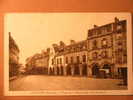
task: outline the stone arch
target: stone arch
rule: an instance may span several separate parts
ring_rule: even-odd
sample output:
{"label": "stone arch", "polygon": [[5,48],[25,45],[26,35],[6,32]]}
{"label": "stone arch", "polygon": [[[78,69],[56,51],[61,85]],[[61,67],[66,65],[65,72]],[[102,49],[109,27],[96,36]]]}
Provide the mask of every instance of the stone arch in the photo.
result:
{"label": "stone arch", "polygon": [[60,75],[63,75],[64,70],[63,72],[63,66],[60,66]]}
{"label": "stone arch", "polygon": [[97,63],[93,63],[92,66],[92,75],[97,76],[99,76],[99,71],[100,65]]}
{"label": "stone arch", "polygon": [[59,70],[60,72],[59,67],[59,66],[56,67],[57,73],[58,76],[59,74]]}
{"label": "stone arch", "polygon": [[83,66],[82,71],[83,76],[87,76],[87,64],[85,63],[86,64],[82,64],[82,68]]}
{"label": "stone arch", "polygon": [[106,70],[106,74],[110,75],[111,77],[112,69],[112,64],[108,62],[103,62],[102,65],[102,69],[105,69]]}
{"label": "stone arch", "polygon": [[75,75],[79,75],[80,73],[79,64],[74,64],[74,73]]}
{"label": "stone arch", "polygon": [[67,75],[71,75],[71,67],[69,63],[66,67],[67,72],[66,70],[67,74]]}

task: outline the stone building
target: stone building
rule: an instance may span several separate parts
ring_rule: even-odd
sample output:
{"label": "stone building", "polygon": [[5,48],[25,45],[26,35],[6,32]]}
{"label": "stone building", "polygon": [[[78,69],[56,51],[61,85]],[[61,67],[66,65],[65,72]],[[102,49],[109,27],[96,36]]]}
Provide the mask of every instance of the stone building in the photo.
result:
{"label": "stone building", "polygon": [[18,71],[19,67],[19,54],[20,50],[19,50],[18,46],[15,41],[11,35],[10,31],[9,34],[9,75],[10,77],[15,76],[18,74],[19,70]]}
{"label": "stone building", "polygon": [[48,69],[49,63],[48,65],[49,59],[49,51],[45,51],[47,52],[44,51],[40,53],[38,53],[26,59],[26,70],[28,74],[48,74]]}
{"label": "stone building", "polygon": [[120,75],[119,71],[124,69],[126,72],[127,68],[127,55],[126,38],[126,33],[127,35],[126,26],[126,20],[119,20],[117,17],[116,19],[115,17],[114,22],[104,25],[100,26],[94,25],[94,28],[88,30],[87,44],[88,54],[88,62],[90,70],[89,73],[90,77],[92,75],[97,76],[102,69],[106,69],[106,70],[111,77],[118,76],[118,74]]}
{"label": "stone building", "polygon": [[68,45],[66,45],[62,42],[60,42],[60,45],[59,45],[55,48],[56,50],[54,58],[54,74],[57,75],[82,75],[80,76],[86,75],[86,77],[88,73],[87,72],[87,41],[85,40],[78,42],[73,41],[75,40],[71,40],[71,43]]}

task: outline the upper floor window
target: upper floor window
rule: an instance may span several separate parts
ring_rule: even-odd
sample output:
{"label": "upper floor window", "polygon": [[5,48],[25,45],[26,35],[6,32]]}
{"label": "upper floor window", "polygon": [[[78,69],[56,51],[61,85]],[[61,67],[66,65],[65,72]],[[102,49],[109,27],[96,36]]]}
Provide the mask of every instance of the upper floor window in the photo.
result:
{"label": "upper floor window", "polygon": [[88,37],[89,37],[93,35],[91,30],[88,30]]}
{"label": "upper floor window", "polygon": [[107,32],[111,32],[112,31],[112,27],[113,26],[109,25],[106,27]]}
{"label": "upper floor window", "polygon": [[109,57],[108,56],[108,55],[107,51],[103,51],[102,53],[102,57],[105,58]]}
{"label": "upper floor window", "polygon": [[107,47],[107,40],[108,39],[104,38],[102,40],[102,47]]}
{"label": "upper floor window", "polygon": [[118,33],[122,31],[122,26],[123,25],[119,24],[117,26],[117,31]]}
{"label": "upper floor window", "polygon": [[52,59],[52,66],[54,63],[54,59]]}
{"label": "upper floor window", "polygon": [[68,57],[66,57],[66,64],[68,64]]}
{"label": "upper floor window", "polygon": [[101,34],[101,32],[102,34],[101,29],[96,30],[98,31],[98,34]]}
{"label": "upper floor window", "polygon": [[73,63],[73,57],[71,57],[71,63]]}
{"label": "upper floor window", "polygon": [[59,59],[57,57],[57,64],[59,64]]}
{"label": "upper floor window", "polygon": [[62,64],[62,58],[60,58],[60,64]]}
{"label": "upper floor window", "polygon": [[86,55],[81,56],[83,57],[83,62],[86,62]]}
{"label": "upper floor window", "polygon": [[77,63],[80,63],[80,59],[78,55],[77,58]]}
{"label": "upper floor window", "polygon": [[93,49],[96,49],[97,47],[97,41],[95,39],[93,42]]}
{"label": "upper floor window", "polygon": [[95,59],[98,57],[98,53],[97,52],[93,52],[92,54],[92,58]]}

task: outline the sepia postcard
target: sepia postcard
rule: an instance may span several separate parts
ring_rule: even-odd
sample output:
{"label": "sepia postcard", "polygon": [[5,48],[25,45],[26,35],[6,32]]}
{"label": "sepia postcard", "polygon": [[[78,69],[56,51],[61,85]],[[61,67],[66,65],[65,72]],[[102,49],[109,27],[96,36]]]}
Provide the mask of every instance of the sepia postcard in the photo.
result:
{"label": "sepia postcard", "polygon": [[9,13],[5,14],[4,19],[4,80],[4,94],[7,96],[38,96],[59,95],[57,96],[66,95],[133,95],[133,77],[132,54],[132,17],[130,13],[124,13],[119,13]]}

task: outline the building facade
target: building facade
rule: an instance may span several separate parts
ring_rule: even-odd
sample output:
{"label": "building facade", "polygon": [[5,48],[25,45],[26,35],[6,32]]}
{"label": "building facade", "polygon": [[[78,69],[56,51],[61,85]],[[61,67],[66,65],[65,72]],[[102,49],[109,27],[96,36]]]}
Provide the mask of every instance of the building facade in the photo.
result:
{"label": "building facade", "polygon": [[98,76],[100,75],[100,70],[104,70],[103,69],[111,76],[109,77],[114,77],[120,75],[121,70],[123,70],[123,68],[126,72],[127,68],[127,55],[126,38],[126,33],[127,35],[126,26],[126,20],[120,20],[117,18],[115,18],[114,22],[102,26],[98,26],[94,25],[94,28],[88,30],[87,44],[88,54],[88,61],[89,67],[91,70],[89,71],[89,75]]}
{"label": "building facade", "polygon": [[[29,70],[33,69],[37,70],[37,68],[46,68],[48,75],[70,75],[74,76],[75,75],[82,76],[86,76],[93,77],[91,76],[100,77],[105,77],[105,73],[108,77],[113,78],[117,77],[122,76],[122,77],[127,75],[127,48],[126,39],[127,31],[126,24],[126,20],[120,20],[116,18],[115,17],[114,22],[100,26],[94,25],[94,28],[88,30],[88,32],[87,39],[82,41],[76,42],[73,40],[70,41],[70,44],[66,45],[63,41],[60,41],[59,44],[53,44],[47,51],[47,53],[43,54],[44,53],[34,55],[33,57],[29,57],[27,60],[27,66],[32,66],[27,68],[31,69]],[[126,75],[122,75],[123,72]]]}
{"label": "building facade", "polygon": [[20,50],[19,50],[18,46],[15,41],[11,35],[10,31],[9,33],[9,77],[12,77],[18,75],[19,69],[19,54]]}
{"label": "building facade", "polygon": [[60,45],[56,45],[55,49],[55,53],[53,61],[53,65],[54,65],[53,67],[54,75],[72,75],[87,76],[88,72],[87,69],[88,71],[87,67],[88,63],[87,65],[87,41],[85,40],[78,42],[73,41],[75,40],[71,40],[71,43],[69,45],[65,45],[61,40]]}
{"label": "building facade", "polygon": [[43,51],[42,53],[38,53],[34,55],[33,56],[26,59],[26,68],[27,74],[48,74],[49,59],[49,52],[47,51],[48,52]]}

